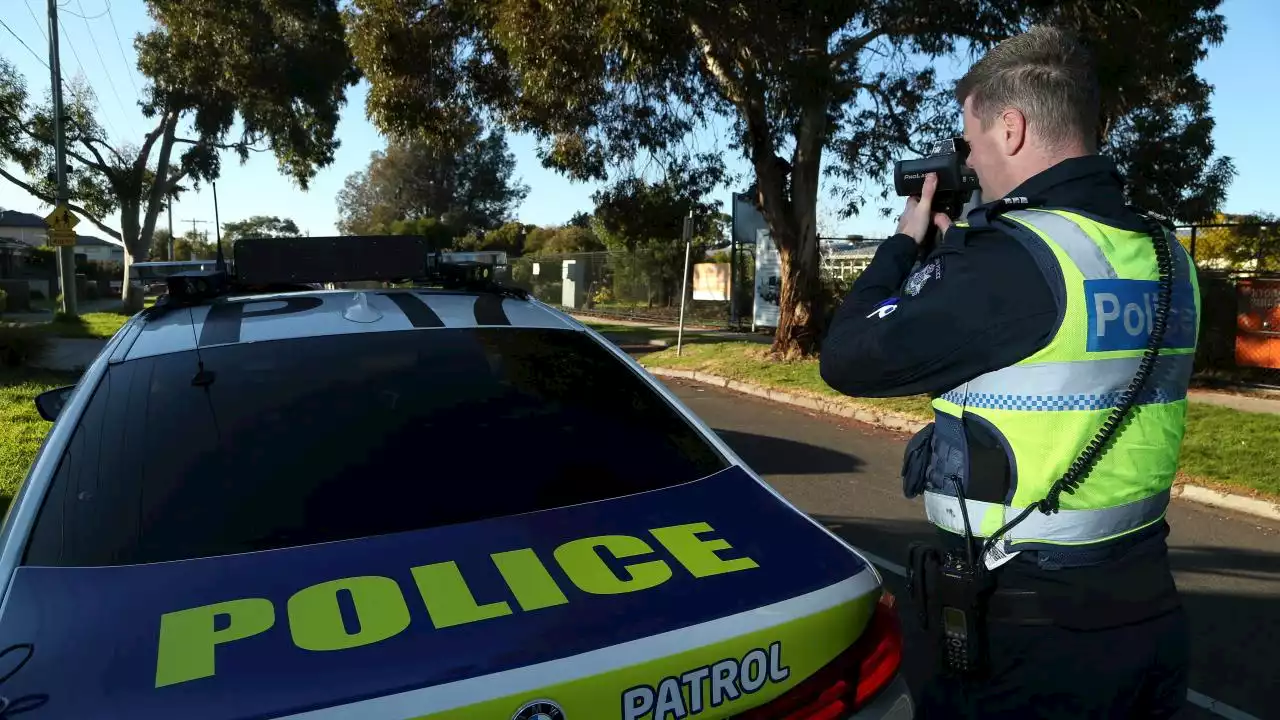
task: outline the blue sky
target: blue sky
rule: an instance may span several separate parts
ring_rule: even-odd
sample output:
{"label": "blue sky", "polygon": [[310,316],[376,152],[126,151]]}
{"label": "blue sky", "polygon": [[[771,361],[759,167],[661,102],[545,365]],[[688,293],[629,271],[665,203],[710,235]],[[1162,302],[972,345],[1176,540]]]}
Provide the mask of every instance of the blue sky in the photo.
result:
{"label": "blue sky", "polygon": [[[1275,120],[1280,110],[1280,80],[1266,58],[1275,58],[1275,44],[1280,36],[1280,4],[1273,0],[1226,0],[1221,8],[1229,23],[1226,38],[1201,65],[1201,73],[1215,88],[1213,107],[1217,152],[1234,158],[1238,172],[1223,209],[1228,212],[1280,211],[1276,193],[1280,154],[1276,152]],[[338,131],[342,144],[331,167],[321,170],[305,193],[277,172],[274,159],[268,154],[256,154],[243,166],[228,152],[218,187],[219,215],[223,223],[257,214],[293,217],[300,227],[314,235],[334,234],[337,215],[335,196],[348,175],[366,166],[370,153],[383,147],[383,140],[364,117],[365,85],[350,89]],[[68,79],[84,76],[98,95],[100,118],[113,141],[136,144],[150,127],[133,102],[144,81],[134,66],[133,36],[151,27],[143,0],[61,0],[63,75]],[[574,183],[540,166],[530,137],[512,136],[509,143],[518,160],[517,174],[532,190],[515,214],[525,223],[556,224],[567,220],[577,211],[591,209],[595,183]],[[43,58],[46,54],[44,0],[3,0],[0,18]],[[820,231],[825,235],[886,236],[893,227],[870,208],[859,217],[840,220],[833,200],[819,201]],[[42,96],[49,88],[49,71],[6,31],[0,28],[0,52],[24,73],[32,95]],[[209,222],[198,227],[212,232],[213,198],[207,186],[199,193],[186,193],[173,212],[176,233],[191,228],[190,218]],[[49,207],[0,178],[0,208],[43,213]],[[959,60],[943,60],[940,75],[954,75],[963,69]],[[730,167],[746,176],[747,165],[735,155]],[[730,189],[718,192],[727,213]],[[91,234],[97,231],[86,223],[80,229]],[[114,218],[107,223],[118,228]]]}

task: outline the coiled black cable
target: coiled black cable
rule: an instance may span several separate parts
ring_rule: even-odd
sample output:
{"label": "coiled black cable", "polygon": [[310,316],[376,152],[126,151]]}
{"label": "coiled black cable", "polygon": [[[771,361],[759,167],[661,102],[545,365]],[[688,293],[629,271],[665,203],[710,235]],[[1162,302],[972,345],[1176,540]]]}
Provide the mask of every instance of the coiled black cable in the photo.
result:
{"label": "coiled black cable", "polygon": [[1022,522],[1036,509],[1047,515],[1058,512],[1061,493],[1073,494],[1084,481],[1138,399],[1158,360],[1166,329],[1172,294],[1173,278],[1173,255],[1165,228],[1155,219],[1144,214],[1143,218],[1150,232],[1156,258],[1158,277],[1158,292],[1154,317],[1148,343],[1134,376],[1098,432],[1059,479],[1053,483],[1045,498],[1025,508],[1019,515],[988,537],[983,547],[982,557],[986,555],[1005,534]]}

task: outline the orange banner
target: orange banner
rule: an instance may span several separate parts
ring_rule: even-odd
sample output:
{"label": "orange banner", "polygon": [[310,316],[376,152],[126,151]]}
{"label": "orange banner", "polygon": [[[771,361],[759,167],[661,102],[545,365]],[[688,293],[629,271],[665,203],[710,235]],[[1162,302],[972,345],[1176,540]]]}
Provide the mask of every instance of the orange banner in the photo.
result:
{"label": "orange banner", "polygon": [[1237,281],[1237,333],[1235,353],[1237,365],[1244,366],[1280,369],[1280,279],[1249,278]]}

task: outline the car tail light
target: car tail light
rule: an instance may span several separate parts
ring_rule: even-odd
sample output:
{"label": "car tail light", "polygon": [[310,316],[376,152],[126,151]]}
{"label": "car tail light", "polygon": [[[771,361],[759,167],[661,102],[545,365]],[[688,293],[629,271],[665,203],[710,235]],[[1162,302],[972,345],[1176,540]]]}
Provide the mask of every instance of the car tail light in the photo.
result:
{"label": "car tail light", "polygon": [[892,593],[884,592],[860,638],[846,651],[788,692],[768,704],[740,714],[737,720],[836,720],[864,706],[893,680],[901,666],[902,634]]}

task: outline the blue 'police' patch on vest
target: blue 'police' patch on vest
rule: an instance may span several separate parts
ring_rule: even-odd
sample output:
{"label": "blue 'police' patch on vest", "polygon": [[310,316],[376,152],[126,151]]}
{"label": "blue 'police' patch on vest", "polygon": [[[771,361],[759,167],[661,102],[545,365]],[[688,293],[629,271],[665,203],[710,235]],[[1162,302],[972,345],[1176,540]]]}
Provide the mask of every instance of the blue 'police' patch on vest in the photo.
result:
{"label": "blue 'police' patch on vest", "polygon": [[[1158,294],[1158,282],[1115,279],[1085,280],[1084,287],[1087,305],[1088,331],[1087,351],[1094,352],[1146,349],[1154,320]],[[1195,344],[1197,320],[1193,294],[1185,283],[1175,285],[1163,343],[1163,348],[1192,348]]]}

